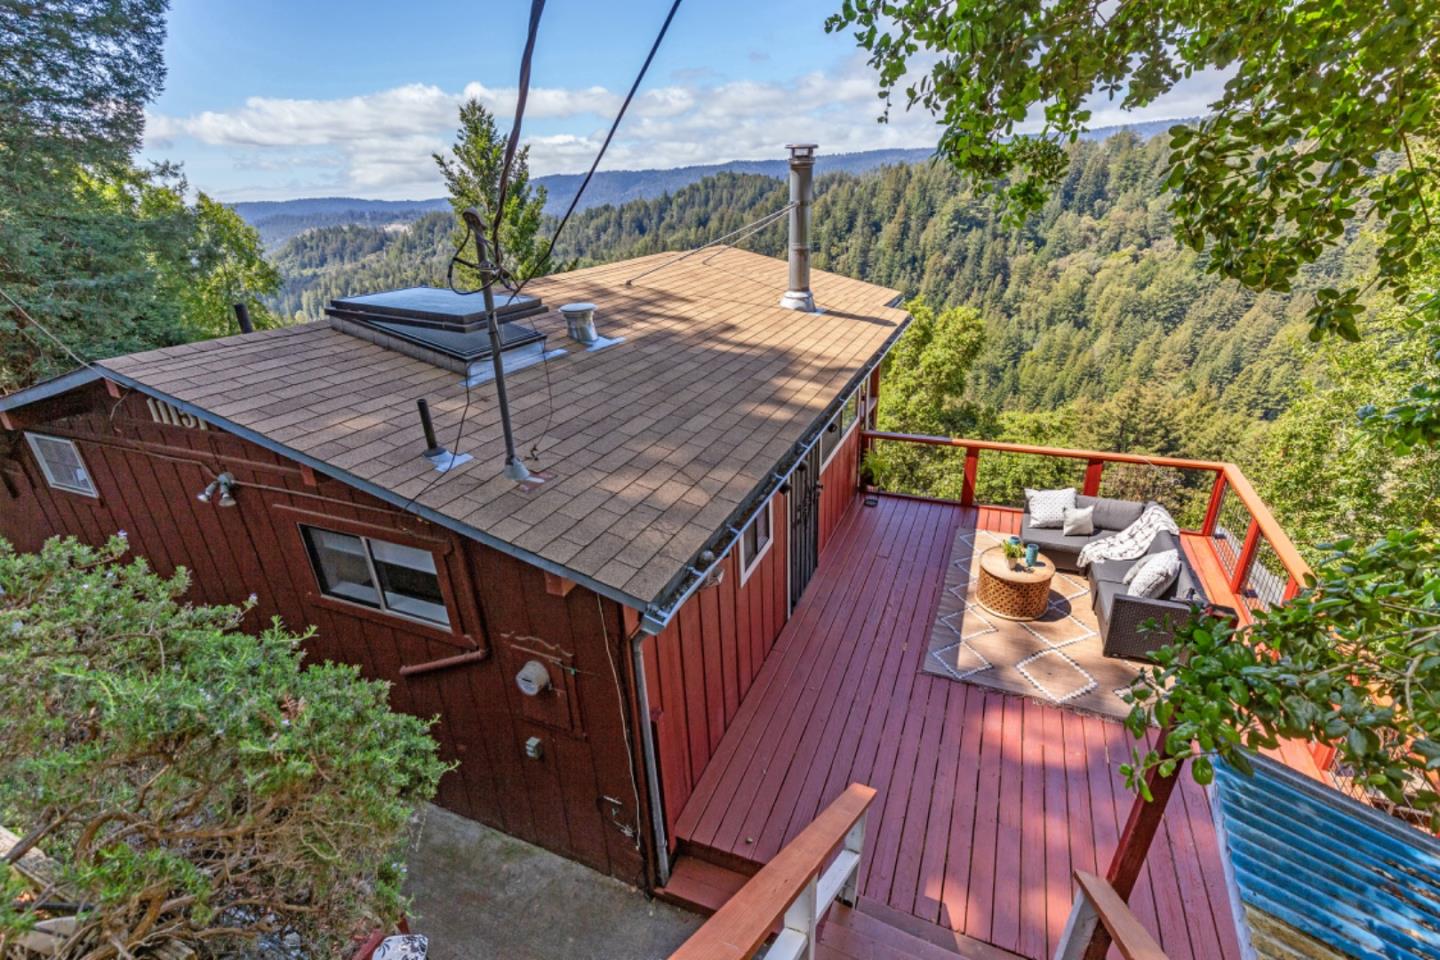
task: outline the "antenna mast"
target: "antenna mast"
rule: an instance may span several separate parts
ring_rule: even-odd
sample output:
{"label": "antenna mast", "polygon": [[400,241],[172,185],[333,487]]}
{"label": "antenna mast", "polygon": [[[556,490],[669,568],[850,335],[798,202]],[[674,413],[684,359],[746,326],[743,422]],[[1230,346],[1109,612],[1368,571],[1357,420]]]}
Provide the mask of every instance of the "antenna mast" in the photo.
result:
{"label": "antenna mast", "polygon": [[480,213],[474,206],[462,212],[462,218],[476,241],[476,268],[480,276],[497,395],[506,451],[504,475],[517,483],[534,482],[530,472],[517,456],[510,417],[502,356],[501,338],[493,289],[501,274],[500,267],[487,256],[486,226]]}

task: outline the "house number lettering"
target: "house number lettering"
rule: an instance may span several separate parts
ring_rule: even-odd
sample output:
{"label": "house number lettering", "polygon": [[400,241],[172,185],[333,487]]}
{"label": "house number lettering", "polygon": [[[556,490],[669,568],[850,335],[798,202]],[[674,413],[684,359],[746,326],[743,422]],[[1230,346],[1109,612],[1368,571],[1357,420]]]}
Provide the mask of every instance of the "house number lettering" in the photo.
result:
{"label": "house number lettering", "polygon": [[166,425],[193,429],[208,430],[208,426],[204,421],[193,415],[179,410],[169,402],[152,398],[146,398],[146,403],[153,420],[158,423]]}

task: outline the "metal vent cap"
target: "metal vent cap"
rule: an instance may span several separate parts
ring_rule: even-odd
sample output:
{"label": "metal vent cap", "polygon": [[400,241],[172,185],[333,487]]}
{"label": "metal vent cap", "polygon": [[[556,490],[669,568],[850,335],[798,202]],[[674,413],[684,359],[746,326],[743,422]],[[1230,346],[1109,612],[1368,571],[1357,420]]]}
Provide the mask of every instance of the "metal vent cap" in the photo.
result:
{"label": "metal vent cap", "polygon": [[595,344],[599,339],[594,320],[596,305],[588,302],[577,302],[562,305],[559,309],[566,321],[568,335],[576,341],[587,346]]}

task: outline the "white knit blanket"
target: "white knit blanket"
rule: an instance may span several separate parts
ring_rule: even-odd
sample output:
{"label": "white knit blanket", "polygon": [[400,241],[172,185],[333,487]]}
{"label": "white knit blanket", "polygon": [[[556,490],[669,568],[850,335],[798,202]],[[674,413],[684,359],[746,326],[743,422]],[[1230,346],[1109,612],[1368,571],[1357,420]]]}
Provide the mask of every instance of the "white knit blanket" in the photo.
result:
{"label": "white knit blanket", "polygon": [[1095,560],[1106,559],[1132,559],[1142,556],[1148,549],[1157,533],[1163,530],[1178,535],[1180,529],[1165,508],[1153,503],[1146,506],[1139,518],[1126,528],[1108,537],[1090,542],[1080,550],[1077,564],[1082,568]]}

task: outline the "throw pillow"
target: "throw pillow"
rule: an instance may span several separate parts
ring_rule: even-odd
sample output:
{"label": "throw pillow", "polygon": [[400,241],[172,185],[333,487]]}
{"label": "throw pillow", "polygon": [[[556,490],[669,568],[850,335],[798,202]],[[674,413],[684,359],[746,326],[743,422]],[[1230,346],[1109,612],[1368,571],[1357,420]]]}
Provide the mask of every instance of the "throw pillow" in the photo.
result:
{"label": "throw pillow", "polygon": [[1094,522],[1097,527],[1109,530],[1122,530],[1138,520],[1144,508],[1144,503],[1110,498],[1097,498],[1093,505],[1095,507]]}
{"label": "throw pillow", "polygon": [[1037,528],[1060,528],[1064,520],[1064,511],[1075,506],[1076,489],[1071,487],[1054,490],[1033,490],[1026,488],[1025,492],[1028,510],[1030,514],[1030,526]]}
{"label": "throw pillow", "polygon": [[1143,557],[1127,574],[1130,595],[1148,598],[1159,598],[1176,579],[1180,570],[1180,560],[1177,550],[1169,550]]}
{"label": "throw pillow", "polygon": [[1092,535],[1095,531],[1093,520],[1094,507],[1077,508],[1068,508],[1063,511],[1063,535]]}

